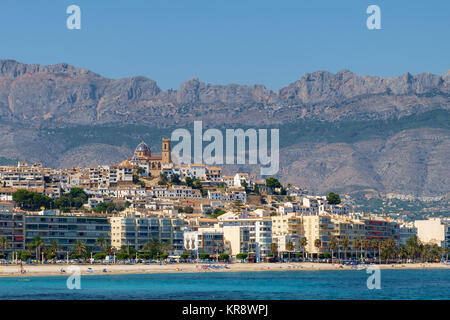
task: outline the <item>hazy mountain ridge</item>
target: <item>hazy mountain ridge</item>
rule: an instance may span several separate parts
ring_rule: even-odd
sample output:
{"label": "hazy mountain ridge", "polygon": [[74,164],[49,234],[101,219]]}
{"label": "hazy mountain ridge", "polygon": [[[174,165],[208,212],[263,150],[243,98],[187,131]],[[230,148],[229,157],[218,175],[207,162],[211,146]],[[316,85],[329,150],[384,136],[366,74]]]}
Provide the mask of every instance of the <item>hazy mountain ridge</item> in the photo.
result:
{"label": "hazy mountain ridge", "polygon": [[449,109],[450,89],[450,70],[442,76],[424,73],[415,76],[408,73],[396,78],[386,79],[370,76],[359,76],[346,70],[334,74],[324,71],[307,74],[297,81],[275,92],[261,85],[243,86],[234,84],[224,85],[214,85],[201,82],[195,78],[182,83],[178,90],[161,90],[155,81],[142,76],[115,80],[105,78],[85,69],[79,69],[66,64],[59,64],[51,66],[28,65],[9,60],[0,60],[0,115],[2,119],[23,122],[62,124],[102,124],[122,122],[151,124],[161,118],[174,123],[189,123],[194,118],[201,118],[208,122],[217,122],[217,115],[209,114],[213,111],[223,117],[223,123],[235,122],[237,115],[256,124],[270,120],[275,123],[301,118],[334,121],[351,117],[360,117],[364,119],[383,119],[408,115],[438,108]]}
{"label": "hazy mountain ridge", "polygon": [[[335,74],[324,71],[313,72],[275,92],[261,85],[245,86],[235,84],[223,85],[206,84],[195,78],[182,83],[178,90],[161,90],[155,81],[141,76],[114,80],[103,77],[91,71],[64,64],[49,66],[29,65],[10,60],[0,60],[0,131],[3,138],[0,142],[0,158],[40,160],[50,166],[85,164],[95,164],[98,160],[115,162],[134,147],[133,142],[142,136],[138,131],[130,133],[127,139],[110,142],[97,136],[104,126],[116,127],[119,135],[124,135],[123,126],[134,125],[149,129],[185,126],[192,130],[192,120],[203,120],[205,125],[218,127],[231,126],[279,126],[282,131],[285,125],[322,124],[311,129],[319,141],[295,143],[296,137],[281,152],[282,170],[280,174],[286,181],[306,186],[312,190],[323,191],[334,189],[349,191],[362,187],[372,188],[380,192],[429,196],[446,194],[450,188],[450,172],[447,158],[450,153],[450,135],[448,127],[423,125],[417,128],[406,128],[383,137],[363,137],[357,141],[343,140],[332,143],[321,138],[321,130],[329,124],[361,123],[370,126],[378,121],[392,121],[394,127],[397,120],[441,110],[440,123],[446,123],[450,109],[450,70],[442,76],[425,73],[414,75],[407,73],[401,76],[387,79],[371,76],[359,76],[345,69]],[[84,135],[82,141],[68,148],[68,140],[52,133],[51,128],[70,128],[70,137],[77,140],[77,134]],[[99,129],[90,133],[83,132],[86,126]],[[286,135],[300,135],[302,130],[294,130]]]}

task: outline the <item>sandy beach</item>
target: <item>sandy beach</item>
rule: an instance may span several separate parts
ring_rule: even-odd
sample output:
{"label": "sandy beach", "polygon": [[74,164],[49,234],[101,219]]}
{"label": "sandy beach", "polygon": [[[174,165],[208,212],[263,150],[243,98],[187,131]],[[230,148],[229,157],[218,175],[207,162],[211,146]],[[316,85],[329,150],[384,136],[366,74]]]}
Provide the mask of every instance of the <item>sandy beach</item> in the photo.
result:
{"label": "sandy beach", "polygon": [[[318,270],[356,270],[349,266],[336,264],[314,263],[306,263],[263,263],[253,264],[249,263],[243,264],[239,263],[229,264],[225,267],[220,269],[204,268],[202,264],[169,264],[165,265],[151,264],[147,265],[143,264],[129,265],[79,265],[82,275],[100,275],[123,274],[142,274],[165,273],[200,272],[252,272],[302,270],[309,271]],[[50,276],[59,275],[66,276],[69,274],[67,265],[24,265],[25,274],[20,274],[20,266],[14,265],[0,265],[0,277],[23,276],[23,277],[34,276]],[[446,265],[442,263],[414,263],[412,264],[393,264],[379,265],[381,269],[446,269],[450,270],[450,265]],[[358,266],[358,269],[363,269],[365,266]],[[66,272],[61,272],[62,267]],[[105,268],[107,272],[104,272]]]}

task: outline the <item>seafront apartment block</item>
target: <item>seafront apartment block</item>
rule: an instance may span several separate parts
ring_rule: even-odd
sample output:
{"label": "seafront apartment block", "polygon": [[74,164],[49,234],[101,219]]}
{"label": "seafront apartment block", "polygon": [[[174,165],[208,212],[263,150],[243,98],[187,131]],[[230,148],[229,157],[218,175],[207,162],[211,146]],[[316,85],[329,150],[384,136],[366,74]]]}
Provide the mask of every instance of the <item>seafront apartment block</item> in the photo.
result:
{"label": "seafront apartment block", "polygon": [[102,217],[98,216],[78,216],[60,213],[59,210],[46,210],[36,214],[25,214],[25,244],[31,243],[37,235],[44,241],[44,245],[49,245],[53,240],[57,241],[61,252],[72,252],[75,244],[79,240],[88,245],[93,253],[102,251],[96,240],[101,237],[105,239],[109,242],[110,236],[110,225],[106,216]]}
{"label": "seafront apartment block", "polygon": [[0,238],[5,237],[8,244],[5,248],[1,248],[0,250],[7,253],[24,249],[24,216],[23,212],[17,211],[14,208],[12,203],[8,202],[0,202]]}
{"label": "seafront apartment block", "polygon": [[153,240],[157,240],[169,244],[173,253],[183,253],[183,243],[184,239],[183,232],[184,223],[182,219],[160,215],[148,215],[140,214],[130,209],[129,210],[110,218],[111,228],[111,243],[112,247],[119,249],[123,246],[136,248],[136,250],[141,250],[146,243]]}

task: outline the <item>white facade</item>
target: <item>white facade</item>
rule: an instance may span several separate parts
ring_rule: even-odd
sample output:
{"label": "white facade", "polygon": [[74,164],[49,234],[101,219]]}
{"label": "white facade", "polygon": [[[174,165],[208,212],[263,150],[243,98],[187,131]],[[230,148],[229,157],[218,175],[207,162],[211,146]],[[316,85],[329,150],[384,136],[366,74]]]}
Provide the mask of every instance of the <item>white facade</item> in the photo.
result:
{"label": "white facade", "polygon": [[450,233],[449,228],[450,220],[446,219],[436,218],[426,220],[416,220],[414,224],[417,229],[417,233],[419,240],[425,243],[437,244],[442,247],[449,247],[450,241]]}

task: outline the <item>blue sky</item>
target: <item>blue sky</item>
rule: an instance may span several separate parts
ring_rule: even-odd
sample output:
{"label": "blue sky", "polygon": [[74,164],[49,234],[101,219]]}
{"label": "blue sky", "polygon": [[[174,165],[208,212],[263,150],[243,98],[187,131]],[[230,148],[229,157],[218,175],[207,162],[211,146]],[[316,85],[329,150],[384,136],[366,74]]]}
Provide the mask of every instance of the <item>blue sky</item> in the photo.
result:
{"label": "blue sky", "polygon": [[[408,71],[412,73],[429,72],[443,75],[450,67],[450,1],[437,0],[417,1],[391,0],[387,1],[375,0],[316,1],[288,0],[267,1],[263,0],[126,0],[103,1],[99,0],[34,0],[2,0],[0,8],[0,58],[8,58],[27,63],[53,64],[63,62],[86,68],[110,78],[119,78],[140,75],[156,80],[161,88],[178,88],[181,83],[192,77],[198,77],[201,81],[217,84],[263,84],[274,91],[302,77],[305,73],[319,70],[338,71],[347,68],[358,74],[388,77],[400,75]],[[82,30],[67,30],[66,25],[66,7],[72,4],[80,5],[82,14]],[[380,5],[382,30],[369,31],[366,27],[366,7],[371,4]]]}

